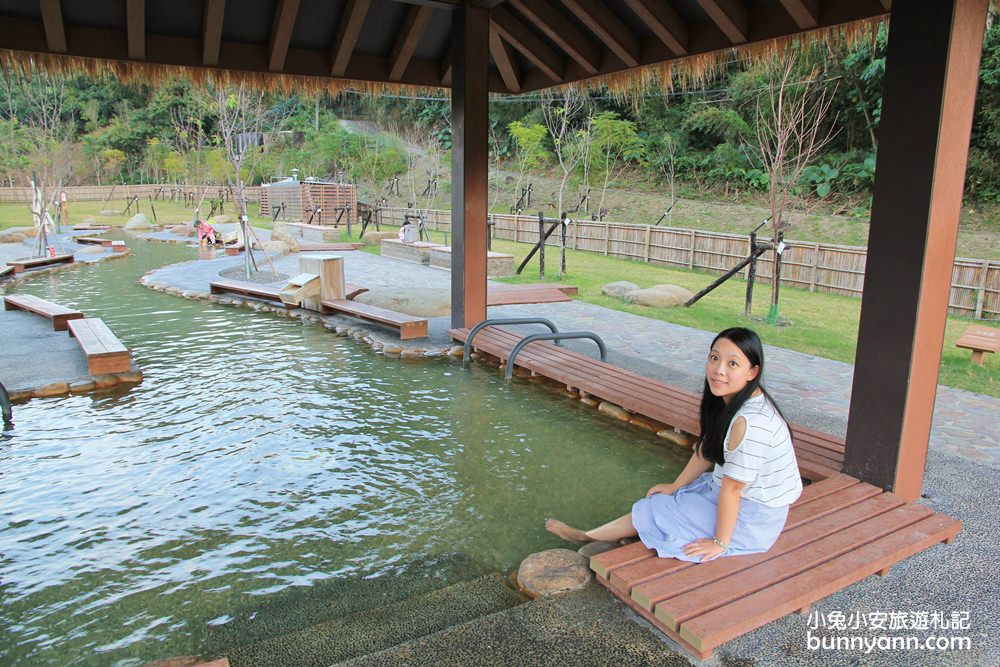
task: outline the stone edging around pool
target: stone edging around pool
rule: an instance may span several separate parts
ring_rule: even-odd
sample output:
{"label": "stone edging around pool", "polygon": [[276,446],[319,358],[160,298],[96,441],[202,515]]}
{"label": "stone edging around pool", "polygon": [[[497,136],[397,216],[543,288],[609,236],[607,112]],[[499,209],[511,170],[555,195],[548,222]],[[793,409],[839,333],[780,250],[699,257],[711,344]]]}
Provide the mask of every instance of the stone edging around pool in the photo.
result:
{"label": "stone edging around pool", "polygon": [[10,390],[9,395],[12,403],[19,403],[34,398],[44,398],[62,396],[70,394],[82,394],[123,384],[139,384],[143,379],[143,373],[133,361],[131,370],[120,373],[112,373],[92,376],[88,379],[71,382],[57,382],[39,387],[16,390]]}
{"label": "stone edging around pool", "polygon": [[[147,272],[138,279],[139,284],[150,289],[193,300],[200,300],[221,305],[240,306],[291,318],[298,318],[304,323],[322,324],[326,329],[342,337],[349,337],[369,345],[372,350],[391,358],[412,358],[463,357],[463,346],[455,345],[438,349],[409,348],[379,340],[364,326],[352,325],[339,325],[329,321],[336,316],[323,316],[313,311],[299,308],[287,309],[260,301],[235,296],[221,296],[198,290],[184,290],[167,283],[153,281],[149,277],[164,267],[158,267]],[[632,414],[618,405],[567,391],[565,387],[541,376],[534,376],[520,368],[515,368],[515,375],[538,383],[553,391],[578,399],[581,403],[616,421],[632,425],[655,434],[661,439],[685,449],[691,449],[695,440],[692,436],[647,418]],[[499,361],[474,351],[471,358],[485,361],[495,368]]]}

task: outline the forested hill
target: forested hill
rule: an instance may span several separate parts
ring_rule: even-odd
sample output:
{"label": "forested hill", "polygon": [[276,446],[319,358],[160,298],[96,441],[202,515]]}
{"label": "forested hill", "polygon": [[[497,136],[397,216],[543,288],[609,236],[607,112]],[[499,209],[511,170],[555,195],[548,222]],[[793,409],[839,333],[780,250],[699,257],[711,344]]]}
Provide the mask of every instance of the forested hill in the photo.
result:
{"label": "forested hill", "polygon": [[[602,190],[625,182],[637,187],[693,189],[726,194],[767,190],[769,184],[758,146],[762,101],[781,83],[777,64],[752,66],[735,60],[700,88],[637,92],[625,100],[598,90],[572,101],[563,94],[495,98],[491,106],[491,151],[496,175],[503,171],[509,189],[511,174],[548,173],[567,185],[567,202],[589,187],[596,200]],[[53,181],[68,185],[158,181],[226,183],[229,167],[216,123],[227,104],[226,91],[196,87],[180,79],[156,85],[126,86],[113,79],[78,75],[59,80],[39,73],[25,80],[5,71],[0,119],[0,177],[10,184],[26,184],[32,171],[43,172]],[[251,183],[298,168],[303,176],[332,177],[341,172],[378,193],[392,177],[417,168],[431,180],[450,149],[449,102],[439,93],[411,97],[343,95],[338,98],[266,95],[263,155],[244,176]],[[829,141],[797,177],[796,196],[844,212],[864,215],[869,205],[878,141],[886,34],[884,27],[872,40],[849,47],[816,44],[797,53],[791,86],[809,82],[830,104],[818,122]],[[970,201],[983,204],[1000,203],[1000,29],[992,20],[985,41],[966,192]],[[368,120],[389,134],[348,133],[335,120],[345,117]],[[561,113],[565,132],[555,141]]]}

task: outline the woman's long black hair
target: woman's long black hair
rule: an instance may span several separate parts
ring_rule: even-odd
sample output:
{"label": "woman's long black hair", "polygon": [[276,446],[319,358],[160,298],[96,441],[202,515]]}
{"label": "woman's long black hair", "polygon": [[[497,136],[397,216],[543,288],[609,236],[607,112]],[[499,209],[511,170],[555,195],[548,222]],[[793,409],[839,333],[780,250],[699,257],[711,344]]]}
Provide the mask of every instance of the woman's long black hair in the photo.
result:
{"label": "woman's long black hair", "polygon": [[759,389],[770,402],[780,416],[784,419],[777,405],[761,384],[764,368],[764,356],[762,343],[758,335],[752,330],[741,327],[733,327],[720,332],[712,342],[711,349],[719,339],[726,339],[735,344],[747,358],[751,365],[759,368],[758,373],[743,389],[733,396],[728,405],[722,398],[712,394],[707,377],[704,381],[703,393],[700,408],[701,435],[696,445],[696,450],[704,459],[720,465],[724,464],[724,441],[732,419],[746,401]]}

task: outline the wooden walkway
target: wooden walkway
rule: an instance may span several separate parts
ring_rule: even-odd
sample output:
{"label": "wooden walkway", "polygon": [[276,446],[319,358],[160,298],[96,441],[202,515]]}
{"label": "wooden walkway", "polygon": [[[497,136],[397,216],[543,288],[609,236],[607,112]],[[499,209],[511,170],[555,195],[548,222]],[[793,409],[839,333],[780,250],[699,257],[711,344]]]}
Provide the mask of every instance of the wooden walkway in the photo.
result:
{"label": "wooden walkway", "polygon": [[717,646],[794,612],[807,613],[811,604],[873,574],[887,575],[892,565],[939,542],[949,543],[961,531],[962,523],[916,503],[906,503],[894,495],[842,474],[807,486],[799,500],[791,507],[785,528],[775,545],[767,553],[719,558],[706,563],[690,563],[671,558],[661,558],[638,542],[593,557],[590,564],[600,583],[697,658],[706,660]]}
{"label": "wooden walkway", "polygon": [[571,296],[577,293],[577,288],[570,286],[560,286],[544,284],[501,284],[488,286],[487,295],[487,306],[562,302],[571,300]]}
{"label": "wooden walkway", "polygon": [[[546,341],[529,343],[517,356],[516,365],[538,375],[544,376],[563,384],[569,389],[613,403],[637,415],[648,418],[694,436],[700,434],[699,411],[700,395],[569,350]],[[790,424],[800,469],[806,479],[817,480],[841,473],[843,467],[844,445],[843,439],[795,424]],[[474,349],[506,361],[510,351],[523,336],[503,327],[490,327],[478,333],[474,340]],[[469,329],[453,329],[448,332],[452,339],[465,343]]]}

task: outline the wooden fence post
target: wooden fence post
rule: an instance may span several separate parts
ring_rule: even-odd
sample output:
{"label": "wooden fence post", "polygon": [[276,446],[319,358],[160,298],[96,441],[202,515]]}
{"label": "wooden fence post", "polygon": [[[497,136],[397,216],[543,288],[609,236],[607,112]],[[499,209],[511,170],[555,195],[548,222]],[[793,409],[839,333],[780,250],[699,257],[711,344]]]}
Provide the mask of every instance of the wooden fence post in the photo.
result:
{"label": "wooden fence post", "polygon": [[982,315],[983,306],[985,299],[985,290],[990,262],[989,260],[983,260],[981,268],[981,273],[976,294],[976,301],[974,317],[976,319],[981,319]]}
{"label": "wooden fence post", "polygon": [[813,246],[814,254],[812,270],[812,274],[810,282],[810,292],[815,292],[818,278],[819,258],[820,254],[819,243],[814,243]]}
{"label": "wooden fence post", "polygon": [[690,235],[691,239],[690,244],[690,249],[688,261],[688,268],[693,270],[694,266],[695,251],[695,247],[697,240],[697,230],[691,230]]}
{"label": "wooden fence post", "polygon": [[650,263],[650,251],[651,237],[652,227],[647,225],[646,230],[644,255],[645,263]]}
{"label": "wooden fence post", "polygon": [[610,223],[605,223],[606,242],[605,247],[605,253],[604,251],[605,256],[609,256],[611,243]]}

